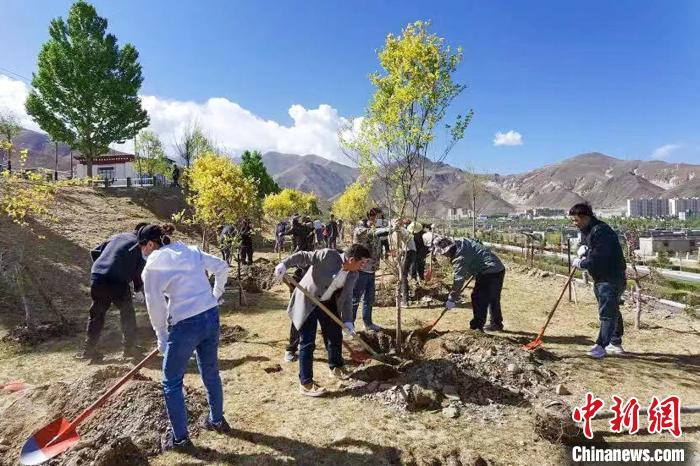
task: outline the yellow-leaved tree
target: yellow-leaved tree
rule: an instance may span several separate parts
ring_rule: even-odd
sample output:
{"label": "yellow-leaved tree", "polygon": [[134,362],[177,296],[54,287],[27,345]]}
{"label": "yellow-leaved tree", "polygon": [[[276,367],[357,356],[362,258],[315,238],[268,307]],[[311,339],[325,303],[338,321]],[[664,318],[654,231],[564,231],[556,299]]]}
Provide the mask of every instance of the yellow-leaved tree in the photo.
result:
{"label": "yellow-leaved tree", "polygon": [[289,188],[285,188],[280,192],[276,194],[270,194],[264,198],[263,205],[263,212],[267,220],[273,222],[290,217],[295,213],[312,215],[320,212],[317,205],[317,196],[313,193],[308,193]]}
{"label": "yellow-leaved tree", "polygon": [[338,219],[342,219],[350,225],[354,224],[354,222],[364,217],[366,213],[371,207],[372,202],[371,193],[371,184],[358,181],[347,187],[345,191],[337,198],[332,207],[332,211]]}
{"label": "yellow-leaved tree", "polygon": [[198,156],[187,172],[190,192],[187,198],[191,211],[188,219],[186,211],[181,212],[173,217],[175,221],[198,225],[202,234],[202,249],[207,249],[211,238],[215,236],[217,227],[226,224],[235,224],[242,217],[253,213],[256,202],[257,187],[255,181],[245,177],[241,168],[228,157],[210,152]]}

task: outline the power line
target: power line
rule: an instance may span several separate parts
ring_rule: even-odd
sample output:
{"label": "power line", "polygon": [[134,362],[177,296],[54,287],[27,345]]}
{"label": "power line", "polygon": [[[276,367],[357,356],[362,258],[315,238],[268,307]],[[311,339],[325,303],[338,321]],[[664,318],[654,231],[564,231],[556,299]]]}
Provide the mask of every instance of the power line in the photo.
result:
{"label": "power line", "polygon": [[0,71],[5,72],[3,73],[8,73],[17,77],[26,82],[26,83],[31,85],[31,79],[18,73],[12,71],[8,69],[1,67],[0,66]]}

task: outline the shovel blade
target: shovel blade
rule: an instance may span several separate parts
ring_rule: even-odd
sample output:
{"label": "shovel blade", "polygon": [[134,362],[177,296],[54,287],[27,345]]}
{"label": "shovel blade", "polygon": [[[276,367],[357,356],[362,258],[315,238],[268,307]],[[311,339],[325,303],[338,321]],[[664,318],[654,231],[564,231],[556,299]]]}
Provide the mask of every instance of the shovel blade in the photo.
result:
{"label": "shovel blade", "polygon": [[363,351],[358,350],[355,350],[351,351],[350,356],[352,361],[358,363],[363,363],[371,359],[371,356],[367,353]]}
{"label": "shovel blade", "polygon": [[22,381],[14,381],[4,384],[0,384],[0,389],[7,392],[17,392],[23,390],[27,388],[27,385]]}
{"label": "shovel blade", "polygon": [[59,418],[37,431],[27,440],[22,448],[20,455],[20,463],[24,465],[35,465],[40,464],[62,453],[78,442],[80,438],[75,430],[68,432],[67,430],[70,425],[70,421],[65,418]]}
{"label": "shovel blade", "polygon": [[543,341],[539,336],[538,338],[537,338],[531,342],[525,345],[523,345],[522,349],[527,350],[533,350],[542,345]]}

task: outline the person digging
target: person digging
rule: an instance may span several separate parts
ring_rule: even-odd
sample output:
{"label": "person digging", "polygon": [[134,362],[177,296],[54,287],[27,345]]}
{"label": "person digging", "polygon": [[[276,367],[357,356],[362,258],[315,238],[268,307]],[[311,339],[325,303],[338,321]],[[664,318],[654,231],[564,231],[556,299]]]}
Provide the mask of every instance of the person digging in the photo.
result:
{"label": "person digging", "polygon": [[[275,279],[282,282],[289,267],[308,268],[298,285],[315,296],[332,312],[342,320],[350,331],[354,333],[354,325],[352,321],[352,304],[353,290],[360,271],[365,267],[371,256],[370,251],[361,244],[353,244],[343,253],[330,249],[324,249],[312,252],[300,251],[288,257],[277,265],[274,272]],[[313,379],[313,357],[317,327],[320,326],[328,357],[330,376],[342,380],[348,376],[342,356],[342,328],[336,323],[298,289],[295,290],[290,299],[287,311],[292,323],[299,333],[299,390],[302,395],[314,397],[322,396],[326,391]]]}
{"label": "person digging", "polygon": [[[93,262],[91,269],[90,295],[92,300],[86,331],[87,336],[82,350],[75,357],[97,363],[105,356],[96,348],[103,329],[106,314],[113,303],[119,310],[121,327],[123,338],[123,357],[138,360],[143,357],[143,351],[137,344],[137,327],[133,299],[143,302],[141,273],[145,262],[139,250],[134,248],[137,243],[137,231],[147,223],[139,223],[134,231],[115,235],[92,250],[91,255]],[[133,282],[134,290],[133,298],[130,287],[129,282]]]}
{"label": "person digging", "polygon": [[596,359],[605,357],[608,353],[615,354],[623,354],[622,337],[624,332],[622,316],[619,307],[621,297],[626,285],[626,264],[623,252],[618,236],[608,224],[599,220],[594,214],[590,205],[582,203],[573,206],[569,211],[570,220],[581,230],[581,240],[577,258],[573,260],[572,266],[578,268],[587,270],[592,276],[594,283],[594,293],[598,303],[600,327],[596,343],[588,352],[589,356]]}
{"label": "person digging", "polygon": [[[503,324],[500,299],[505,275],[505,267],[498,257],[490,250],[477,241],[467,238],[453,239],[442,236],[432,237],[432,233],[426,233],[430,235],[426,244],[433,244],[435,254],[443,255],[451,260],[454,272],[453,286],[445,305],[446,310],[453,309],[459,300],[464,283],[469,277],[474,276],[475,283],[471,296],[473,311],[473,318],[470,322],[470,329],[478,331],[503,331]],[[484,326],[490,310],[490,322],[489,326]]]}
{"label": "person digging", "polygon": [[[194,446],[188,437],[188,420],[183,388],[183,379],[190,359],[195,353],[198,368],[206,390],[210,411],[203,428],[221,433],[228,433],[232,431],[223,414],[223,391],[218,365],[218,348],[220,333],[220,323],[218,302],[225,290],[229,268],[226,262],[197,248],[180,242],[172,243],[169,236],[173,230],[172,225],[147,225],[139,230],[137,248],[147,259],[142,275],[146,302],[150,321],[157,338],[158,350],[163,356],[163,376],[162,383],[166,409],[170,426],[161,440],[161,449],[193,452]],[[212,290],[207,273],[213,273],[216,279]]]}

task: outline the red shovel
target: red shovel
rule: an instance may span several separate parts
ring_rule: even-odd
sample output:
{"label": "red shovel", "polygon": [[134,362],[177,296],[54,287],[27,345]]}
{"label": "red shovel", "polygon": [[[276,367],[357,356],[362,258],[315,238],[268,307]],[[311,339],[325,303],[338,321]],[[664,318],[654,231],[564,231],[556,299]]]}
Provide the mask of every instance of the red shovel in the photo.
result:
{"label": "red shovel", "polygon": [[566,290],[573,278],[577,269],[573,266],[567,280],[564,285],[559,296],[551,310],[548,315],[544,325],[535,339],[529,343],[522,346],[522,349],[527,350],[533,350],[539,347],[543,342],[542,338],[543,338],[546,329],[563,296]]}
{"label": "red shovel", "polygon": [[2,384],[0,384],[0,390],[1,390],[9,392],[15,392],[23,390],[27,388],[27,385],[21,380],[17,380],[19,381],[14,381]]}
{"label": "red shovel", "polygon": [[55,420],[37,431],[25,442],[20,455],[20,462],[24,465],[35,465],[40,464],[62,453],[79,441],[80,437],[76,431],[77,427],[97,409],[101,407],[108,399],[128,381],[151,359],[158,354],[159,350],[155,349],[130,371],[111,387],[97,400],[76,417],[72,422],[63,417]]}

